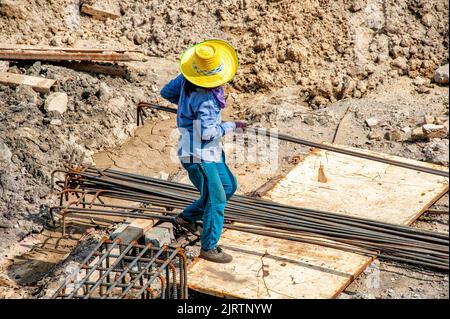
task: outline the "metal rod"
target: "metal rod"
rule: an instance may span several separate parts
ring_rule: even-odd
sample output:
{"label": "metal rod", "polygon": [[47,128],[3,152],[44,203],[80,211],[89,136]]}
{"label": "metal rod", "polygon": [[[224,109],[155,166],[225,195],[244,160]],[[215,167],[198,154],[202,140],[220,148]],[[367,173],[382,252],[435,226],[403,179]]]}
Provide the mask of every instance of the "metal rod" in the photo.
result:
{"label": "metal rod", "polygon": [[[263,134],[266,136],[293,143],[316,148],[351,156],[362,158],[409,169],[440,176],[449,177],[449,172],[438,169],[407,163],[378,156],[367,154],[330,145],[314,142],[280,133],[274,133],[268,130],[260,128],[247,127],[245,131],[257,134]],[[147,107],[172,113],[177,113],[177,110],[173,108],[146,102],[140,102],[137,108]]]}

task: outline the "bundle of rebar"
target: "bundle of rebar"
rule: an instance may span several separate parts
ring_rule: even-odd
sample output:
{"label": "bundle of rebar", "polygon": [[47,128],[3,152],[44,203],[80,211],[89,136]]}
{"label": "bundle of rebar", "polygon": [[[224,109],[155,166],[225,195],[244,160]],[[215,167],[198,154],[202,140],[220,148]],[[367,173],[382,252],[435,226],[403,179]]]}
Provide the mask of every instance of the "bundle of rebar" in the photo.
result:
{"label": "bundle of rebar", "polygon": [[151,244],[141,245],[134,241],[128,244],[124,243],[119,239],[112,241],[104,237],[82,262],[79,268],[73,272],[53,295],[53,299],[120,299],[124,298],[159,299],[187,299],[188,294],[187,283],[186,258],[181,249],[167,246],[160,247],[152,247]]}
{"label": "bundle of rebar", "polygon": [[[449,235],[417,229],[411,227],[392,224],[311,209],[290,206],[252,197],[235,195],[229,201],[225,210],[225,222],[224,227],[261,235],[320,245],[395,261],[444,270],[448,270],[449,260]],[[110,169],[101,170],[91,167],[65,171],[65,180],[55,183],[63,188],[60,207],[62,214],[78,212],[110,215],[171,220],[172,209],[182,209],[199,197],[198,191],[192,186]],[[104,198],[112,198],[144,204],[143,208],[127,206],[112,207],[102,203],[89,206],[89,202],[82,197],[69,205],[63,206],[63,198],[72,192],[81,192],[92,195],[97,199]]]}

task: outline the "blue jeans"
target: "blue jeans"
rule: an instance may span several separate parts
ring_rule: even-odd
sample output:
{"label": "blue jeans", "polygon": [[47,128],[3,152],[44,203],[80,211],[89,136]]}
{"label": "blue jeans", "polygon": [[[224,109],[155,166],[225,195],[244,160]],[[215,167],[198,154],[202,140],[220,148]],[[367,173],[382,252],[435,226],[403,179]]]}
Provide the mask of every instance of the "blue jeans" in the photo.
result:
{"label": "blue jeans", "polygon": [[200,198],[185,208],[182,214],[183,219],[192,222],[203,220],[203,229],[201,239],[201,248],[204,250],[209,250],[216,247],[221,235],[224,219],[224,211],[227,201],[235,192],[237,188],[237,180],[224,161],[220,162],[182,163],[183,167],[187,170],[190,180],[200,193]]}

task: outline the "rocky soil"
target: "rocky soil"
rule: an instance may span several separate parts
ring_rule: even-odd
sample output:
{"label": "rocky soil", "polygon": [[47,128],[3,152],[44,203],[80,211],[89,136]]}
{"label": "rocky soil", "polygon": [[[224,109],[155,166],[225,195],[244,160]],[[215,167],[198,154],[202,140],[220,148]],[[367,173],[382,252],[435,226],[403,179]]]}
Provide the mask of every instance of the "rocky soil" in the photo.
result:
{"label": "rocky soil", "polygon": [[79,13],[80,0],[44,0],[18,1],[2,0],[0,26],[3,31],[0,35],[0,41],[22,44],[64,46],[82,46],[95,39],[100,45],[144,49],[149,55],[177,58],[186,47],[207,38],[218,37],[231,41],[236,47],[240,57],[240,70],[233,83],[234,87],[242,92],[266,90],[291,84],[301,84],[300,94],[315,108],[348,97],[360,98],[388,79],[404,75],[414,79],[418,76],[431,77],[436,68],[447,62],[448,40],[448,0],[417,0],[387,1],[346,0],[334,1],[309,0],[300,2],[288,0],[261,0],[183,1],[110,1],[109,9],[119,14],[119,18],[103,22]]}
{"label": "rocky soil", "polygon": [[[154,114],[144,126],[135,131],[135,105],[140,99],[160,102],[157,89],[177,72],[177,58],[186,47],[207,38],[222,38],[235,44],[240,60],[239,73],[226,89],[228,106],[223,117],[231,119],[244,119],[256,126],[278,128],[281,132],[311,140],[335,142],[448,166],[448,0],[417,0],[383,1],[348,0],[332,1],[319,0],[295,1],[287,0],[159,1],[130,0],[122,1],[103,0],[120,18],[101,21],[79,12],[81,0],[0,0],[0,41],[3,45],[25,45],[141,49],[147,54],[144,61],[125,63],[129,70],[124,77],[81,72],[51,63],[10,61],[9,66],[0,60],[0,71],[57,79],[57,84],[50,93],[38,93],[26,86],[11,87],[0,85],[0,240],[0,297],[31,297],[44,294],[39,290],[46,285],[37,282],[65,258],[77,240],[66,242],[67,247],[51,258],[51,262],[27,268],[28,273],[38,270],[39,275],[28,281],[21,267],[11,269],[11,264],[17,264],[22,255],[34,260],[47,259],[46,255],[27,255],[21,244],[38,245],[50,235],[45,227],[49,217],[47,206],[53,203],[50,186],[51,172],[69,162],[84,162],[130,170],[148,175],[186,180],[176,163],[168,161],[172,142],[166,138],[175,125],[173,116]],[[367,288],[365,281],[371,270],[361,276],[349,289],[343,298],[448,298],[448,276],[405,269],[381,262],[382,288]],[[286,172],[302,158],[307,149],[281,143],[277,169],[266,171],[263,164],[231,163],[240,183],[239,193],[249,193],[272,177]],[[426,215],[413,226],[448,233],[448,215]],[[439,208],[448,209],[448,204],[441,203]],[[391,270],[401,275],[388,275]],[[421,288],[408,291],[408,286]]]}

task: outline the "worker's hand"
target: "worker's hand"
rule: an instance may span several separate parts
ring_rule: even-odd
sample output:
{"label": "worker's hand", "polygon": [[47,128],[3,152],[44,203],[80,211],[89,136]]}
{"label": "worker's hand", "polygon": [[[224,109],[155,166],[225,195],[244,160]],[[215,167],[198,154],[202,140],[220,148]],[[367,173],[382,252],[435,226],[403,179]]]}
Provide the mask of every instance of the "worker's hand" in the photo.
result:
{"label": "worker's hand", "polygon": [[235,123],[236,129],[238,129],[245,130],[247,126],[247,123],[246,122],[236,121]]}

